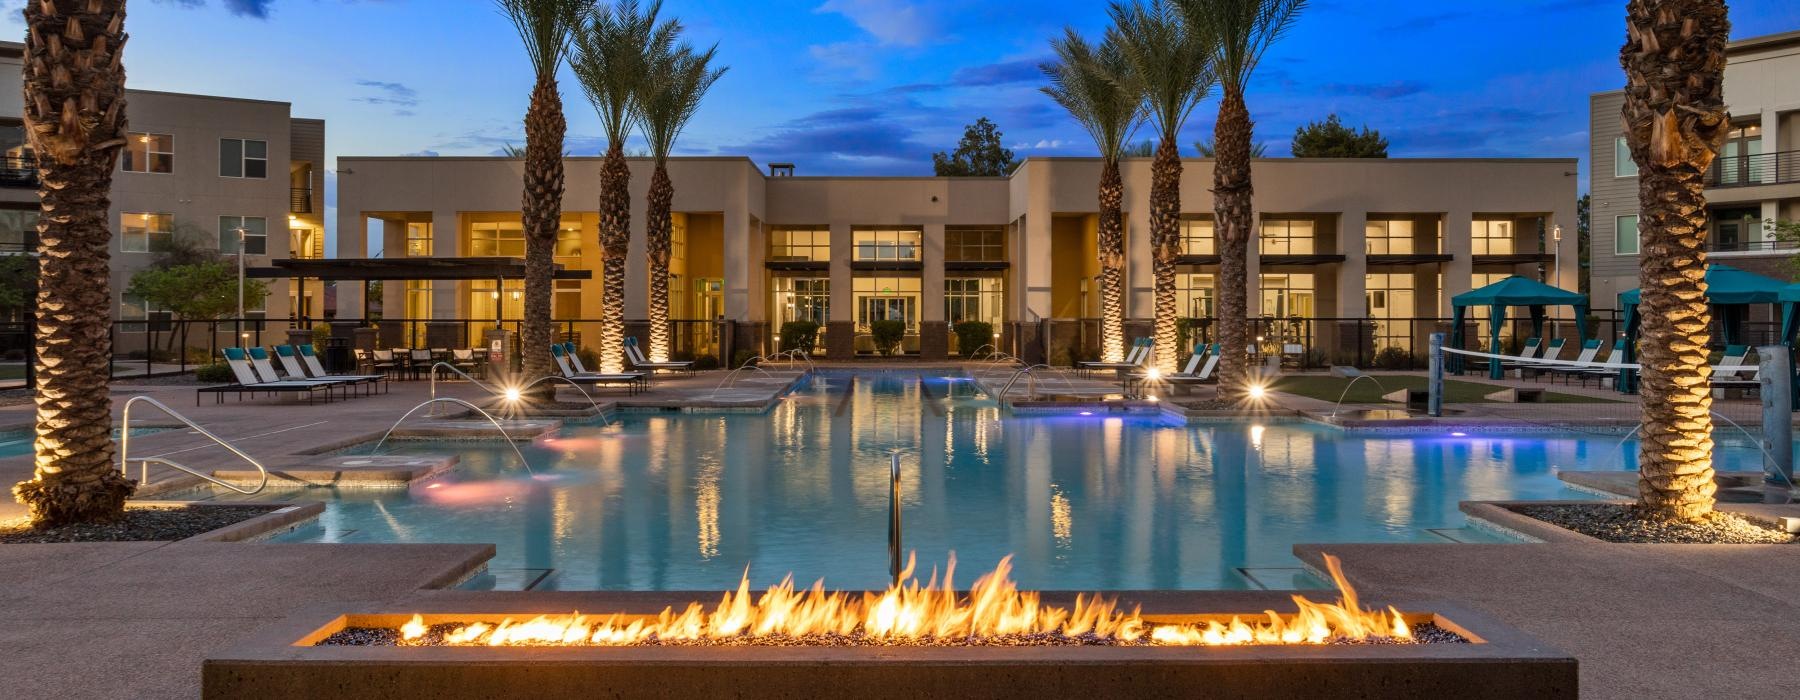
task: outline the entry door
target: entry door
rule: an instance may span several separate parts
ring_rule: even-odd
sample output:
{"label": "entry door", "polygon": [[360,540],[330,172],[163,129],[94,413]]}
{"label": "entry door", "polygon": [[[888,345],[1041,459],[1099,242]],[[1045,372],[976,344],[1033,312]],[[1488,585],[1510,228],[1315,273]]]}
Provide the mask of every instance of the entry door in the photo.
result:
{"label": "entry door", "polygon": [[915,325],[915,310],[914,299],[910,297],[864,297],[863,302],[861,324],[866,329],[871,322],[881,320],[897,320],[906,322],[908,332],[912,331]]}

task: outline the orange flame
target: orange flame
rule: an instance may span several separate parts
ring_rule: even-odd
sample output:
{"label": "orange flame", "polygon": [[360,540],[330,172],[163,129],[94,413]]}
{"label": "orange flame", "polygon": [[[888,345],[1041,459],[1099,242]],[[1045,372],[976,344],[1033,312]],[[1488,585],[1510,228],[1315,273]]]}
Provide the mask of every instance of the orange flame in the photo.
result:
{"label": "orange flame", "polygon": [[[827,592],[821,580],[808,589],[796,589],[790,576],[758,595],[752,595],[747,575],[711,609],[693,602],[680,613],[669,607],[653,618],[639,615],[542,615],[525,620],[503,619],[500,623],[474,622],[452,627],[442,635],[442,644],[464,646],[625,645],[674,642],[753,643],[759,638],[860,638],[888,643],[975,642],[1021,636],[1054,636],[1098,643],[1172,645],[1319,644],[1338,639],[1412,639],[1410,627],[1398,610],[1362,610],[1335,557],[1324,557],[1343,598],[1335,604],[1314,603],[1297,594],[1295,615],[1266,611],[1263,616],[1185,624],[1151,624],[1135,609],[1124,613],[1114,599],[1096,595],[1078,596],[1072,610],[1043,604],[1037,592],[1020,591],[1010,577],[1010,555],[972,585],[966,598],[955,591],[953,556],[939,585],[935,572],[923,585],[914,576],[911,561],[897,584],[880,593]],[[423,643],[430,630],[422,615],[416,615],[400,629],[403,643]]]}

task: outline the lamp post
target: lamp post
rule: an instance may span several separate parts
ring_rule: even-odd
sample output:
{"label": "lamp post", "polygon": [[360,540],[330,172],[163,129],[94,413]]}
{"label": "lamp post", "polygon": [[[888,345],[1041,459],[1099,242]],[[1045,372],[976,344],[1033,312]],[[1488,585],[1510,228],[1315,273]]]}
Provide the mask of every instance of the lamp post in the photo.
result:
{"label": "lamp post", "polygon": [[[1559,223],[1552,227],[1551,233],[1553,253],[1552,285],[1560,288],[1560,245],[1563,235],[1563,230]],[[1560,337],[1560,328],[1556,328],[1556,336]],[[1575,319],[1576,323],[1581,323],[1583,319]],[[1560,316],[1560,307],[1558,307],[1556,313]]]}
{"label": "lamp post", "polygon": [[241,321],[244,317],[245,252],[247,230],[241,226],[233,230],[237,235],[237,302],[236,317]]}

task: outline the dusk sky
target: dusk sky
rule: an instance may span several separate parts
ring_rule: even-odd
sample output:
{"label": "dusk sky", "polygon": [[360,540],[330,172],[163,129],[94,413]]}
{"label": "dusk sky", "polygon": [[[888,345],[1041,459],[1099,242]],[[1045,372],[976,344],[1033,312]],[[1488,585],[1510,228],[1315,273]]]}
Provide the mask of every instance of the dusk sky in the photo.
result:
{"label": "dusk sky", "polygon": [[[682,20],[692,43],[719,45],[719,56],[730,68],[677,146],[678,154],[722,154],[798,163],[798,174],[930,174],[930,153],[953,148],[965,124],[983,115],[995,120],[1018,156],[1093,154],[1092,142],[1039,89],[1048,40],[1068,24],[1093,37],[1106,24],[1106,3],[1093,0],[978,2],[953,0],[668,0],[663,13]],[[134,0],[127,26],[130,87],[289,101],[296,116],[327,119],[329,155],[489,155],[522,140],[521,120],[532,78],[516,34],[490,0]],[[1469,0],[1424,3],[1383,0],[1315,0],[1263,62],[1248,102],[1270,155],[1285,155],[1295,126],[1336,111],[1348,124],[1374,126],[1391,140],[1393,156],[1586,156],[1587,94],[1621,85],[1616,53],[1622,40],[1624,0]],[[1731,1],[1735,38],[1800,29],[1800,4],[1790,0]],[[566,69],[562,81],[574,154],[595,154],[602,148],[598,119]],[[1210,133],[1216,100],[1208,99],[1189,123],[1183,147]],[[7,32],[20,33],[19,0],[0,0]]]}

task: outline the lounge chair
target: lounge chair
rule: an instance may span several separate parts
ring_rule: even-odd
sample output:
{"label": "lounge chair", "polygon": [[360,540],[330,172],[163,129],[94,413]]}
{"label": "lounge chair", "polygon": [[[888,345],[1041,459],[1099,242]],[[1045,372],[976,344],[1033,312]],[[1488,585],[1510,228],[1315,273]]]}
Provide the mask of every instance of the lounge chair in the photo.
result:
{"label": "lounge chair", "polygon": [[[633,367],[653,372],[664,369],[685,372],[691,372],[693,361],[674,361],[654,362],[645,357],[635,337],[627,336],[624,340],[624,350],[628,360]],[[567,347],[574,343],[566,343]]]}
{"label": "lounge chair", "polygon": [[1148,360],[1153,350],[1154,340],[1148,337],[1142,337],[1133,341],[1132,347],[1123,362],[1112,363],[1101,361],[1085,361],[1078,363],[1076,368],[1084,373],[1099,370],[1109,370],[1126,371],[1140,369]]}
{"label": "lounge chair", "polygon": [[[311,345],[304,344],[294,347],[298,355],[298,359],[308,378],[323,379],[333,378],[358,381],[369,385],[370,392],[378,389],[384,392],[388,389],[387,384],[388,378],[386,374],[331,374],[325,370]],[[278,354],[286,364],[287,356],[282,351],[286,346],[277,347]]]}
{"label": "lounge chair", "polygon": [[[1714,366],[1714,372],[1709,383],[1712,389],[1760,389],[1760,364],[1754,366],[1747,364],[1749,346],[1741,345],[1729,345],[1725,350],[1721,358]],[[1752,371],[1750,378],[1746,379],[1741,375],[1745,371]]]}
{"label": "lounge chair", "polygon": [[[1584,386],[1590,379],[1600,383],[1607,379],[1617,379],[1619,370],[1614,368],[1598,367],[1590,367],[1571,373],[1573,377],[1581,381]],[[1624,362],[1627,339],[1621,338],[1615,341],[1609,354],[1605,360],[1596,360],[1596,362],[1619,363]]]}
{"label": "lounge chair", "polygon": [[1601,345],[1601,341],[1597,339],[1591,339],[1583,341],[1581,351],[1573,361],[1575,366],[1564,365],[1560,364],[1542,366],[1539,370],[1539,377],[1547,375],[1553,381],[1558,376],[1570,376],[1582,373],[1591,368],[1586,366],[1593,363]]}
{"label": "lounge chair", "polygon": [[1559,359],[1566,340],[1562,338],[1555,338],[1550,340],[1547,345],[1543,346],[1541,356],[1534,359],[1521,356],[1519,361],[1503,362],[1502,367],[1506,370],[1519,370],[1522,378],[1526,370],[1536,370],[1543,367],[1545,361]]}
{"label": "lounge chair", "polygon": [[284,377],[277,371],[267,350],[261,347],[251,347],[247,349],[251,366],[256,376],[264,382],[290,381],[295,382],[308,382],[331,387],[344,389],[346,398],[357,381],[333,378],[319,379],[305,377],[303,370],[298,376],[292,375]]}
{"label": "lounge chair", "polygon": [[[1222,354],[1222,344],[1203,344],[1196,347],[1180,371],[1175,373],[1159,376],[1156,381],[1174,384],[1194,384],[1215,381],[1214,373]],[[1142,383],[1148,380],[1148,372],[1132,372],[1127,375],[1127,390],[1134,384]]]}
{"label": "lounge chair", "polygon": [[329,403],[331,386],[312,382],[282,381],[266,382],[258,378],[249,361],[247,353],[242,348],[224,348],[223,353],[237,383],[233,384],[198,388],[196,392],[196,406],[200,403],[200,394],[214,394],[218,403],[222,403],[224,394],[237,394],[240,399],[247,393],[253,398],[259,393],[281,394],[305,394],[310,405],[319,391],[324,393]]}
{"label": "lounge chair", "polygon": [[581,371],[574,368],[579,364],[579,358],[572,358],[562,344],[553,344],[551,348],[553,357],[563,377],[578,384],[591,385],[624,386],[632,393],[643,391],[647,384],[647,374],[638,372],[629,372],[613,374]]}

